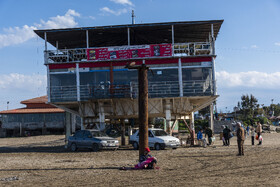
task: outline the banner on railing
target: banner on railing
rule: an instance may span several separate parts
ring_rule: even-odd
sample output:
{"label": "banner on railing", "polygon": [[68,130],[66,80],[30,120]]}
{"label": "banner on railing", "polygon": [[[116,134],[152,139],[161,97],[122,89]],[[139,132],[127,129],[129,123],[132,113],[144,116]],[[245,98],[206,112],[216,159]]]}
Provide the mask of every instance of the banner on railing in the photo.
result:
{"label": "banner on railing", "polygon": [[91,61],[98,60],[102,60],[123,59],[139,58],[152,57],[161,57],[172,56],[172,45],[170,44],[156,44],[152,45],[139,45],[135,46],[119,47],[111,47],[101,48],[87,49],[87,60]]}

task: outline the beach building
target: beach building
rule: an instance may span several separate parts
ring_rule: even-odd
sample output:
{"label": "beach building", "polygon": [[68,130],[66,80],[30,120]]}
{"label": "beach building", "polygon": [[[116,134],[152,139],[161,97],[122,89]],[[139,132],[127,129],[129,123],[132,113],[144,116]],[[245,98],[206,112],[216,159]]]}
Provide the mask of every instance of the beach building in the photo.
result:
{"label": "beach building", "polygon": [[[0,113],[1,117],[1,122],[2,124],[0,128],[1,130],[1,137],[20,136],[38,135],[51,134],[61,134],[65,133],[66,116],[71,115],[66,113],[65,111],[50,104],[47,104],[47,96],[37,97],[32,99],[21,101],[21,105],[22,104],[27,106],[23,108],[1,111]],[[71,121],[76,123],[76,119]],[[75,132],[75,129],[71,130]]]}
{"label": "beach building", "polygon": [[[44,61],[47,68],[47,86],[48,102],[66,111],[80,116],[82,120],[82,129],[91,124],[101,124],[111,120],[127,121],[138,118],[138,73],[136,69],[128,69],[127,65],[139,66],[143,64],[149,67],[148,76],[148,112],[149,118],[162,117],[166,120],[166,130],[172,130],[178,119],[185,119],[193,130],[194,112],[210,105],[213,114],[213,103],[217,98],[215,74],[215,41],[224,20],[211,20],[207,21],[193,21],[135,24],[58,29],[44,30],[35,30],[34,32],[45,41]],[[213,115],[210,116],[213,125]]]}

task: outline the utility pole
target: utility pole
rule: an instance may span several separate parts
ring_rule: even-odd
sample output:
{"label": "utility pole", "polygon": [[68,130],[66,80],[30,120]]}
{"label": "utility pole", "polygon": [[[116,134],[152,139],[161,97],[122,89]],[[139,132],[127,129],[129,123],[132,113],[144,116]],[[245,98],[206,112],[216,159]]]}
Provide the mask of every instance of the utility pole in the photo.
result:
{"label": "utility pole", "polygon": [[148,67],[144,64],[138,68],[138,77],[139,95],[138,99],[139,111],[138,109],[139,115],[139,157],[144,154],[144,151],[147,146],[148,148],[148,80],[147,73]]}
{"label": "utility pole", "polygon": [[145,64],[143,59],[143,64],[139,66],[134,66],[135,62],[130,63],[130,64],[125,66],[126,68],[131,69],[137,69],[138,71],[138,88],[139,92],[138,97],[138,108],[139,128],[139,157],[144,154],[145,148],[148,147],[148,76],[147,72],[149,68],[145,65]]}

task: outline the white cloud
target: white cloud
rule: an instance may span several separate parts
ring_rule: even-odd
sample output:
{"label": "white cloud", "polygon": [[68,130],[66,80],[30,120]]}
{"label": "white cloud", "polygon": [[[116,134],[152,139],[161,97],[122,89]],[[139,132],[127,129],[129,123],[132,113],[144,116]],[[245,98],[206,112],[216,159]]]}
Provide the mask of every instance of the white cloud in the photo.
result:
{"label": "white cloud", "polygon": [[18,44],[23,43],[36,36],[33,30],[38,29],[54,29],[61,28],[74,27],[78,25],[79,24],[75,21],[75,17],[80,17],[80,14],[78,13],[74,10],[69,9],[66,13],[66,14],[62,16],[58,15],[56,17],[52,17],[48,20],[47,21],[41,20],[39,24],[36,24],[36,23],[32,26],[25,25],[22,27],[16,27],[3,29],[4,33],[4,34],[0,33],[0,48],[8,46],[10,46]]}
{"label": "white cloud", "polygon": [[33,92],[43,88],[43,90],[46,90],[47,77],[44,75],[36,75],[38,74],[27,75],[15,73],[10,73],[12,74],[8,74],[0,75],[0,89],[8,93],[11,92],[11,93],[16,90],[17,90],[18,93],[18,90],[29,92]]}
{"label": "white cloud", "polygon": [[133,3],[129,0],[109,0],[111,1],[118,4],[126,5],[133,6]]}
{"label": "white cloud", "polygon": [[275,46],[280,46],[280,42],[277,42],[273,44],[277,45]]}
{"label": "white cloud", "polygon": [[118,16],[124,13],[127,13],[128,11],[126,8],[117,10],[117,11],[111,9],[107,7],[104,7],[100,9],[101,13],[102,11],[104,15],[107,13],[112,14]]}
{"label": "white cloud", "polygon": [[251,48],[258,48],[258,46],[256,45],[251,45]]}
{"label": "white cloud", "polygon": [[258,72],[254,71],[235,73],[230,73],[225,71],[221,71],[216,73],[218,87],[223,87],[229,88],[238,87],[258,88],[277,89],[280,87],[280,72],[270,73]]}
{"label": "white cloud", "polygon": [[42,23],[38,24],[34,24],[40,29],[52,29],[65,28],[74,27],[78,25],[79,24],[75,21],[75,17],[80,17],[80,14],[76,12],[73,10],[69,9],[64,16],[57,15],[56,17],[52,17],[47,21],[41,20],[40,22]]}

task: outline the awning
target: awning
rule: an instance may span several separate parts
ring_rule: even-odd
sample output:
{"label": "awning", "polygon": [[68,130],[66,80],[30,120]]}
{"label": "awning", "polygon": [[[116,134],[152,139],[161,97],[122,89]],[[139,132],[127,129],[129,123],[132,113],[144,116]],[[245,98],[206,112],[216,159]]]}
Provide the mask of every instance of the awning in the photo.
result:
{"label": "awning", "polygon": [[211,20],[209,21],[195,21],[173,22],[158,23],[136,24],[122,25],[104,26],[90,27],[72,28],[62,29],[40,30],[34,30],[35,33],[43,39],[45,38],[44,33],[47,33],[47,41],[55,47],[58,42],[58,48],[60,49],[87,48],[87,38],[86,33],[88,30],[89,42],[89,47],[96,47],[117,46],[128,45],[128,29],[129,27],[130,39],[130,45],[154,44],[167,43],[172,43],[172,25],[174,28],[174,43],[200,42],[204,42],[208,40],[211,32],[211,26],[213,23],[214,36],[216,39],[223,20]]}

